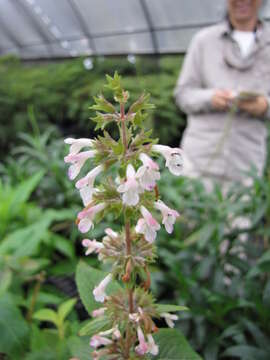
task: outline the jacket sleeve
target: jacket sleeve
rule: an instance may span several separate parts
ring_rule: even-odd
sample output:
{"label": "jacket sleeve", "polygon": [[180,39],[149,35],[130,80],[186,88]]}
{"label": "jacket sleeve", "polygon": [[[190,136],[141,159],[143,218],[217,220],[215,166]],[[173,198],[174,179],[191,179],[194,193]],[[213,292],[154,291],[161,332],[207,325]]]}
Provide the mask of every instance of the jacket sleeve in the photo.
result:
{"label": "jacket sleeve", "polygon": [[197,34],[192,40],[184,61],[174,92],[174,96],[177,104],[180,108],[182,110],[187,114],[209,112],[213,110],[211,104],[211,100],[214,93],[215,89],[203,88],[203,82],[201,61],[202,53],[200,49],[200,36]]}

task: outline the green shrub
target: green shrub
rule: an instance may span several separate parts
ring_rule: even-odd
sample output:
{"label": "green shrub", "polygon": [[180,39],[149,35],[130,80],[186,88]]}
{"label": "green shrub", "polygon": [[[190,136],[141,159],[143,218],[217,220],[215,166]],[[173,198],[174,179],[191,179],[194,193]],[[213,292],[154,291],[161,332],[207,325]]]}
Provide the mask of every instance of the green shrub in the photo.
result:
{"label": "green shrub", "polygon": [[[270,283],[269,279],[270,261],[269,236],[270,232],[270,183],[268,179],[261,179],[254,177],[254,185],[249,187],[236,186],[224,196],[218,185],[212,194],[207,194],[200,182],[187,179],[174,180],[169,174],[162,183],[162,192],[167,194],[169,201],[183,213],[173,236],[169,240],[165,233],[160,236],[158,245],[160,262],[153,279],[158,295],[166,302],[176,302],[189,307],[192,311],[183,314],[179,325],[193,345],[203,356],[205,360],[226,359],[268,359],[270,355],[269,296]],[[233,225],[233,220],[240,217],[250,220],[244,228],[240,225]],[[224,240],[229,243],[226,251]]]}
{"label": "green shrub", "polygon": [[183,117],[175,105],[173,97],[173,90],[181,63],[179,56],[169,56],[158,59],[147,57],[138,57],[135,66],[122,57],[100,58],[94,59],[94,69],[88,72],[83,65],[83,59],[70,60],[59,63],[39,64],[29,66],[21,63],[18,59],[9,57],[0,59],[0,73],[1,77],[0,90],[0,106],[1,110],[0,127],[0,144],[3,153],[8,151],[17,141],[17,133],[22,132],[29,132],[31,127],[28,118],[28,110],[29,106],[33,107],[42,133],[50,125],[56,125],[62,134],[73,134],[79,136],[90,136],[93,129],[93,124],[89,119],[89,114],[90,99],[99,92],[102,87],[102,80],[105,73],[113,74],[116,69],[121,75],[125,75],[124,85],[129,89],[133,96],[132,101],[145,89],[152,94],[152,102],[157,105],[156,109],[153,113],[151,124],[163,143],[178,144],[183,129],[184,121]]}

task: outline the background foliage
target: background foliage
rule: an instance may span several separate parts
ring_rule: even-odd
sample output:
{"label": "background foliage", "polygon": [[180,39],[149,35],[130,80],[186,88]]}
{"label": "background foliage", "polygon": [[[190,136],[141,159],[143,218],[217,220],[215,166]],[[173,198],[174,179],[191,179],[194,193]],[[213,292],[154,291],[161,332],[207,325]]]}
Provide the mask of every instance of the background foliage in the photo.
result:
{"label": "background foliage", "polygon": [[[156,105],[148,124],[162,143],[177,146],[186,121],[174,103],[172,92],[175,85],[182,58],[168,56],[159,58],[138,58],[135,66],[123,58],[95,59],[93,70],[87,72],[81,59],[52,64],[23,65],[15,58],[3,58],[0,62],[0,107],[1,111],[0,132],[1,155],[0,212],[0,334],[0,354],[6,354],[6,359],[64,359],[75,356],[82,360],[90,358],[89,336],[77,337],[79,330],[85,326],[86,314],[80,302],[68,299],[78,298],[74,278],[75,269],[82,255],[81,238],[73,221],[80,204],[80,199],[65,175],[66,171],[63,158],[67,150],[63,144],[63,138],[68,135],[91,137],[94,125],[89,119],[90,113],[88,107],[92,104],[91,97],[101,90],[105,73],[113,74],[116,69],[124,78],[124,85],[130,92],[133,100],[145,89],[152,94],[152,100]],[[181,313],[177,326],[186,336],[196,350],[207,360],[224,359],[265,360],[270,358],[270,281],[269,277],[270,263],[269,239],[270,235],[270,184],[267,166],[265,176],[261,179],[254,177],[254,184],[249,187],[234,186],[225,196],[218,186],[208,195],[200,182],[183,178],[175,179],[168,173],[164,176],[159,189],[168,204],[182,212],[173,234],[169,237],[161,231],[158,238],[159,263],[152,270],[152,288],[159,302],[187,305],[192,311]],[[92,231],[92,237],[101,238],[104,228],[110,226],[117,230],[117,226],[110,217]],[[233,219],[241,217],[249,219],[248,225],[242,228],[233,224]],[[96,259],[91,256],[87,258],[87,265],[98,266]],[[59,322],[59,314],[64,312],[65,316]]]}
{"label": "background foliage", "polygon": [[0,143],[3,149],[9,149],[11,144],[16,142],[16,133],[30,130],[28,110],[29,106],[34,108],[42,133],[49,125],[56,124],[63,134],[75,133],[79,135],[91,134],[95,124],[89,121],[89,104],[93,96],[100,92],[102,88],[105,74],[113,75],[114,71],[118,71],[123,77],[123,86],[129,89],[131,94],[130,102],[139,97],[143,89],[147,89],[152,95],[151,101],[157,106],[150,121],[149,126],[153,126],[156,132],[160,137],[161,142],[179,144],[179,140],[184,121],[174,102],[172,93],[182,60],[179,56],[162,58],[158,61],[153,58],[138,58],[135,65],[120,57],[106,59],[102,58],[94,60],[94,69],[88,71],[84,68],[82,59],[65,61],[64,62],[44,65],[27,66],[12,58],[3,58],[0,62],[0,106],[1,110],[0,127]]}

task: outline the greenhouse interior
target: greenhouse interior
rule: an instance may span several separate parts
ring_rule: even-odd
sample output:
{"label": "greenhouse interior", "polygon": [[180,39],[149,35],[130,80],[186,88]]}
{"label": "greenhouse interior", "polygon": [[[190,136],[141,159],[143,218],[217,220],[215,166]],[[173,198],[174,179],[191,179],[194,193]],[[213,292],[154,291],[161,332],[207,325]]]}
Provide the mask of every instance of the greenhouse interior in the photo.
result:
{"label": "greenhouse interior", "polygon": [[270,360],[270,66],[270,0],[0,0],[0,298],[0,360]]}

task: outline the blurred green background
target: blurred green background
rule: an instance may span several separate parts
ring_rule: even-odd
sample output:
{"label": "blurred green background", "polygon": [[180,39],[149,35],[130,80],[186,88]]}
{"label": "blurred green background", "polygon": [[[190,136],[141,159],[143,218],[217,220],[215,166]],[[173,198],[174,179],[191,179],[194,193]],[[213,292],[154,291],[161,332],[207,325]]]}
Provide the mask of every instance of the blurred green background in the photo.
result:
{"label": "blurred green background", "polygon": [[[162,144],[178,146],[187,120],[174,103],[173,91],[182,62],[181,56],[162,56],[158,57],[137,57],[134,65],[124,57],[94,58],[92,70],[85,69],[82,59],[50,63],[22,63],[15,57],[0,58],[0,175],[0,359],[55,359],[68,359],[75,355],[81,360],[89,358],[89,337],[79,339],[77,333],[87,316],[80,302],[69,299],[78,297],[74,279],[75,268],[80,258],[84,258],[80,236],[74,221],[81,204],[79,196],[66,176],[67,168],[62,159],[68,151],[63,142],[64,137],[93,137],[95,124],[91,122],[89,107],[93,102],[92,98],[102,90],[105,75],[117,71],[123,76],[123,86],[131,93],[131,101],[136,99],[144,89],[152,94],[151,100],[157,106],[147,121],[147,127],[151,128]],[[159,302],[187,305],[191,311],[182,313],[176,326],[182,330],[194,348],[207,360],[223,359],[270,360],[270,251],[269,247],[270,227],[270,175],[268,165],[262,180],[253,173],[254,183],[249,187],[235,185],[225,196],[217,185],[211,194],[206,193],[200,181],[173,177],[165,169],[159,187],[165,202],[179,211],[181,216],[171,236],[160,230],[157,241],[159,260],[152,269],[152,289]],[[108,225],[117,230],[112,218],[108,218],[92,230],[91,237],[100,239]],[[232,225],[232,218],[250,218],[250,225],[243,229]],[[87,262],[96,267],[100,266],[95,256],[89,256]]]}

